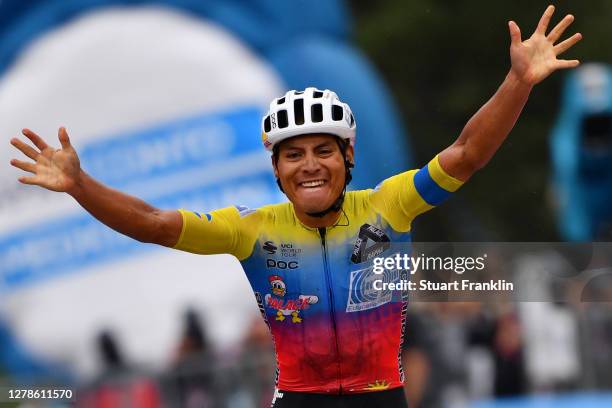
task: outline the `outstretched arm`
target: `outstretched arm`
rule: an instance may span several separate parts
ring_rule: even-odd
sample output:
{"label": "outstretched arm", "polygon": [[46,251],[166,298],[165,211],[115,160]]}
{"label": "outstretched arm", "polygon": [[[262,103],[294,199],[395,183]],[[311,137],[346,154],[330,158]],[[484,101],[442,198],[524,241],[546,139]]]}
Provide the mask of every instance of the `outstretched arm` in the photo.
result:
{"label": "outstretched arm", "polygon": [[570,48],[583,37],[578,33],[555,45],[565,30],[574,20],[573,15],[566,15],[547,36],[546,32],[554,10],[554,6],[549,6],[544,13],[534,33],[529,39],[522,41],[519,27],[514,21],[508,22],[511,40],[510,52],[511,60],[511,68],[504,81],[492,98],[469,120],[457,140],[439,155],[440,164],[447,173],[465,182],[479,169],[485,166],[503,142],[515,124],[524,106],[533,87],[558,69],[572,68],[579,65],[579,60],[561,60],[556,57]]}
{"label": "outstretched arm", "polygon": [[81,168],[78,156],[71,144],[66,130],[62,126],[58,133],[61,149],[51,147],[40,137],[30,130],[24,128],[23,133],[39,150],[14,137],[10,143],[35,162],[12,159],[11,165],[34,175],[20,177],[19,181],[25,184],[36,185],[53,191],[69,193],[84,208],[97,219],[111,228],[119,232],[142,242],[149,242],[171,247],[176,244],[180,235],[183,221],[179,211],[161,211],[136,198],[105,186],[86,174]]}

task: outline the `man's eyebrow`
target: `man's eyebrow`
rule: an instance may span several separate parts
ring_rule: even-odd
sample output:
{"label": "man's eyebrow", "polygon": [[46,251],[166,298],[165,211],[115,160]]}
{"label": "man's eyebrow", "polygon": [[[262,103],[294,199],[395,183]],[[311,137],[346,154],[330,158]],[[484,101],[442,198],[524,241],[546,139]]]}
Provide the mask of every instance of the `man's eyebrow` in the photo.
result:
{"label": "man's eyebrow", "polygon": [[325,141],[315,146],[315,148],[328,147],[333,145],[333,142],[331,141]]}
{"label": "man's eyebrow", "polygon": [[282,150],[286,152],[293,151],[301,151],[305,150],[301,147],[299,146],[286,145],[288,146],[284,146],[284,147]]}
{"label": "man's eyebrow", "polygon": [[302,147],[298,146],[290,145],[286,145],[285,148],[287,150],[292,149],[296,150],[297,149],[303,149]]}

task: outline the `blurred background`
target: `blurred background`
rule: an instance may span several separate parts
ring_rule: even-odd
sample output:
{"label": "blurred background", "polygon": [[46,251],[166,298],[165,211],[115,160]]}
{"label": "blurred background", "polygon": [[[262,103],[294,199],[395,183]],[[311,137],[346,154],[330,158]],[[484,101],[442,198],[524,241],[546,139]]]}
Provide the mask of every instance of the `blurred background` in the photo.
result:
{"label": "blurred background", "polygon": [[[270,100],[289,90],[313,86],[332,89],[353,108],[359,126],[353,189],[368,188],[402,170],[421,166],[455,140],[467,120],[496,90],[509,69],[507,20],[517,20],[525,39],[532,32],[548,2],[540,1],[491,2],[385,1],[165,0],[0,0],[0,160],[5,164],[0,174],[0,385],[59,384],[77,389],[79,406],[112,407],[118,406],[253,407],[268,406],[272,396],[275,366],[272,343],[237,261],[228,256],[200,257],[142,245],[124,238],[97,223],[69,197],[18,184],[18,171],[7,164],[17,153],[7,142],[27,126],[54,143],[58,126],[66,126],[86,171],[109,185],[138,196],[158,207],[205,211],[230,205],[258,206],[283,200],[271,174],[269,157],[261,147],[258,123]],[[611,1],[591,0],[584,2],[558,1],[554,22],[570,11],[577,19],[566,35],[579,31],[585,38],[566,55],[583,61],[582,69],[556,73],[535,89],[515,130],[488,166],[439,209],[415,220],[414,241],[592,242],[612,239],[612,96]],[[518,275],[549,268],[589,271],[598,296],[571,298],[570,289],[541,284],[542,293],[567,290],[567,302],[416,303],[410,308],[405,349],[406,390],[412,407],[611,406],[612,324],[609,260],[549,252],[532,254],[516,261]]]}

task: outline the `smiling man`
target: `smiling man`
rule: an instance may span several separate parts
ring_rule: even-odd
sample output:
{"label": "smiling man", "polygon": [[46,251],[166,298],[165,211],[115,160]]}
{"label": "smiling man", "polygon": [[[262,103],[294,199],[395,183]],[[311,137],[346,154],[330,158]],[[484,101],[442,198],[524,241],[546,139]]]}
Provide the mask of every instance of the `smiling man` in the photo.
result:
{"label": "smiling man", "polygon": [[[299,219],[320,218],[311,221],[318,226],[325,226],[333,224],[337,215],[332,210],[323,215],[321,207],[333,205],[342,195],[350,173],[346,170],[353,166],[353,147],[334,136],[322,133],[291,138],[276,146],[273,155],[273,163],[275,175],[279,181],[279,186],[294,205],[294,209]],[[321,92],[310,87],[306,92]],[[342,203],[338,201],[338,207],[336,211],[340,209]],[[293,96],[290,92],[286,97],[288,99]],[[305,99],[295,97],[296,101]]]}
{"label": "smiling man", "polygon": [[[439,204],[488,162],[512,129],[533,87],[557,69],[576,67],[579,61],[558,60],[557,56],[578,42],[582,36],[577,34],[555,45],[574,17],[567,15],[550,33],[545,34],[554,9],[551,5],[543,15],[534,34],[523,42],[517,24],[509,21],[511,69],[497,92],[469,121],[456,141],[421,169],[404,172],[381,182],[375,189],[345,192],[351,177],[356,129],[355,119],[348,105],[340,101],[334,92],[309,88],[301,92],[292,91],[273,101],[262,121],[262,137],[265,148],[272,152],[272,165],[279,185],[290,202],[253,209],[230,207],[205,214],[184,210],[161,211],[140,200],[104,186],[84,173],[64,127],[58,131],[62,149],[55,150],[29,129],[23,132],[35,145],[36,149],[15,138],[10,142],[34,162],[12,160],[11,164],[34,175],[20,178],[20,182],[68,193],[96,218],[117,231],[135,239],[200,254],[229,253],[240,260],[251,284],[257,302],[274,338],[278,369],[274,407],[402,407],[406,405],[402,387],[404,380],[399,353],[403,334],[403,320],[407,305],[401,293],[374,290],[373,257],[392,254],[392,243],[409,243],[412,219]],[[400,280],[401,276],[389,276],[390,280]]]}

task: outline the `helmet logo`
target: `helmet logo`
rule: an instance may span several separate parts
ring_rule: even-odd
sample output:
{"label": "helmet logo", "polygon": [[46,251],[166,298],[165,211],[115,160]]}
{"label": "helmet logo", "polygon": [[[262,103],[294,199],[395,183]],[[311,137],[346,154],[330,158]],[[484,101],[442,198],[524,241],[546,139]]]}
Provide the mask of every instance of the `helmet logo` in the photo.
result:
{"label": "helmet logo", "polygon": [[272,113],[270,116],[271,124],[271,126],[273,129],[276,128],[276,113]]}

